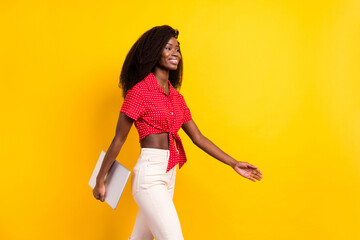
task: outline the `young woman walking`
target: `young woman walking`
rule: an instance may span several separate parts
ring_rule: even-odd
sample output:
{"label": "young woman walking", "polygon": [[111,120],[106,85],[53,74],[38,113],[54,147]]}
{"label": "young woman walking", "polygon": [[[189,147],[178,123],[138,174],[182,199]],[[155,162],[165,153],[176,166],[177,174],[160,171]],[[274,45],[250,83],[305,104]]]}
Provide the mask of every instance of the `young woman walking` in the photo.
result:
{"label": "young woman walking", "polygon": [[104,178],[118,154],[127,137],[133,122],[138,130],[141,152],[133,171],[131,180],[132,194],[139,208],[130,240],[152,240],[155,236],[155,240],[179,240],[184,239],[176,210],[172,200],[174,192],[176,165],[179,164],[179,169],[186,163],[186,157],[182,142],[177,132],[181,127],[195,145],[213,157],[230,166],[240,175],[254,182],[262,179],[262,173],[254,166],[248,163],[237,161],[219,148],[201,133],[194,121],[182,95],[176,89],[181,88],[183,64],[178,38],[178,31],[166,25],[152,28],[143,34],[135,43],[130,50],[124,62],[121,73],[119,86],[123,89],[124,102],[121,108],[114,138],[106,154],[99,172],[93,194],[96,199],[103,201],[106,190],[104,182]]}

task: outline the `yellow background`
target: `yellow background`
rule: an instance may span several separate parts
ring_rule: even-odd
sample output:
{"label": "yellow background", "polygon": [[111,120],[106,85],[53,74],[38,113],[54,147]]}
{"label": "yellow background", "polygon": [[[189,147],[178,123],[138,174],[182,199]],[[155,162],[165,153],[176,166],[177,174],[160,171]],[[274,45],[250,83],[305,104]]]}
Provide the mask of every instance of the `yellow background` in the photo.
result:
{"label": "yellow background", "polygon": [[[0,5],[1,109],[0,239],[127,239],[131,233],[137,209],[128,184],[116,210],[94,199],[88,181],[101,150],[107,150],[114,135],[118,116],[122,103],[121,91],[117,85],[122,64],[129,49],[141,34],[156,25],[168,24],[180,30],[179,40],[181,44],[184,62],[184,79],[181,91],[201,132],[230,155],[241,161],[246,161],[258,166],[264,175],[263,181],[254,183],[239,176],[229,167],[208,156],[194,145],[181,129],[180,133],[189,160],[178,173],[174,200],[182,226],[185,239],[267,239],[271,240],[304,239],[360,239],[360,43],[360,1],[343,0],[323,1],[91,1],[20,1],[2,1]],[[117,159],[131,170],[139,154],[138,136],[134,126]]]}

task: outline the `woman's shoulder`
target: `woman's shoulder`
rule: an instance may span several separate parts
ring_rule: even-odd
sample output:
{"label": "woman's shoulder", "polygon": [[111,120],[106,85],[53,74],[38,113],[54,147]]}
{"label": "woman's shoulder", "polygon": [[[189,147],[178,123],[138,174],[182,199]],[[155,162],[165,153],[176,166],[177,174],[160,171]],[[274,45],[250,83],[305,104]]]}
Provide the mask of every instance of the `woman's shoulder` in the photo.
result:
{"label": "woman's shoulder", "polygon": [[174,90],[174,95],[181,99],[182,100],[184,100],[184,96],[178,91],[175,89]]}
{"label": "woman's shoulder", "polygon": [[140,81],[133,86],[129,91],[136,92],[143,92],[147,90],[147,88],[146,84],[144,80],[142,80]]}

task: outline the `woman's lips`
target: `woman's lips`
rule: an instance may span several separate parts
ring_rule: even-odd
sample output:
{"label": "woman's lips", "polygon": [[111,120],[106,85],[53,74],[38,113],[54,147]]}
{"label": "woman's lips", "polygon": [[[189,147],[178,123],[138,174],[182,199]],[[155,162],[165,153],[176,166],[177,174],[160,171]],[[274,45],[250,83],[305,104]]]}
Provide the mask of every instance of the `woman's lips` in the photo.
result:
{"label": "woman's lips", "polygon": [[170,59],[169,61],[173,64],[177,65],[178,64],[178,60],[176,59]]}

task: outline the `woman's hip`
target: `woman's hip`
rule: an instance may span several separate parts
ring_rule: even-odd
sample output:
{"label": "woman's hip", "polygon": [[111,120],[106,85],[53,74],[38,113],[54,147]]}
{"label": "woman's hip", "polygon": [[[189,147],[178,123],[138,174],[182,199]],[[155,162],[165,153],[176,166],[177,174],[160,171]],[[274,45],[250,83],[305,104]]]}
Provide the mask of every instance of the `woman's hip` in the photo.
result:
{"label": "woman's hip", "polygon": [[169,190],[169,189],[174,188],[176,171],[176,167],[167,172],[166,170],[167,168],[169,157],[169,150],[160,149],[152,148],[142,148],[137,162],[133,170],[131,181],[132,183],[132,191],[133,195],[140,191],[149,190],[160,187],[164,187]]}

